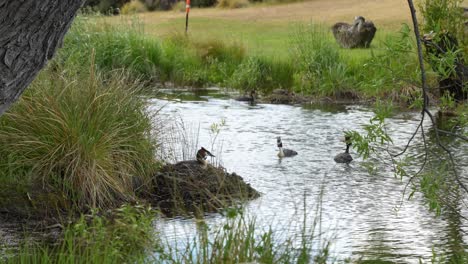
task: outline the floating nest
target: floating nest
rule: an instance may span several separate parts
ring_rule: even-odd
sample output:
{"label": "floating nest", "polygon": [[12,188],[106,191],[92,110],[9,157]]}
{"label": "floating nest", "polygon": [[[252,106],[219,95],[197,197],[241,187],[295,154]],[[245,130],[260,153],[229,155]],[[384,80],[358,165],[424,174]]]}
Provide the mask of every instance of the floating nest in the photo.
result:
{"label": "floating nest", "polygon": [[290,91],[283,89],[276,89],[269,95],[262,99],[262,102],[266,103],[277,104],[298,104],[307,102],[307,98],[298,95],[291,91]]}
{"label": "floating nest", "polygon": [[235,173],[227,173],[223,167],[215,167],[211,165],[203,166],[195,160],[190,160],[164,166],[153,178],[154,188],[151,199],[152,203],[161,209],[164,214],[184,214],[190,212],[213,212],[237,202],[246,201],[260,196],[258,192],[243,180],[244,179]]}

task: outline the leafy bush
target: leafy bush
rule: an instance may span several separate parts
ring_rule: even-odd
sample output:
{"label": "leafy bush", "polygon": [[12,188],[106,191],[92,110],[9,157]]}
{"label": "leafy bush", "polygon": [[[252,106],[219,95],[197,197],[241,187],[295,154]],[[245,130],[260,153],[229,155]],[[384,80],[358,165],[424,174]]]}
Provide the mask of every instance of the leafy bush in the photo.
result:
{"label": "leafy bush", "polygon": [[217,2],[217,0],[195,0],[191,1],[191,6],[194,7],[209,7],[214,6]]}
{"label": "leafy bush", "polygon": [[219,0],[217,6],[219,8],[227,8],[231,9],[247,7],[249,5],[249,1],[247,0]]}
{"label": "leafy bush", "polygon": [[88,8],[95,9],[93,10],[98,11],[104,14],[107,14],[112,11],[113,8],[120,8],[125,4],[131,0],[86,0],[83,6],[83,7]]}
{"label": "leafy bush", "polygon": [[145,4],[138,0],[132,0],[124,5],[121,10],[122,14],[132,14],[139,13],[147,11]]}
{"label": "leafy bush", "polygon": [[404,99],[411,103],[415,101],[420,94],[414,92],[409,89],[403,89],[400,87],[409,87],[420,80],[420,72],[415,53],[415,43],[411,34],[411,30],[408,25],[404,24],[400,30],[398,36],[388,36],[384,42],[383,52],[376,54],[372,52],[372,57],[365,62],[363,66],[356,70],[354,74],[360,81],[361,88],[367,90],[369,94],[383,94],[385,93],[395,99]]}
{"label": "leafy bush", "polygon": [[185,12],[186,10],[186,3],[183,1],[179,1],[177,2],[171,7],[173,11],[180,12]]}
{"label": "leafy bush", "polygon": [[[172,8],[177,2],[177,0],[138,0],[143,3],[149,11],[160,10],[168,10]],[[185,9],[185,3],[183,0],[182,3],[184,3],[184,11]]]}

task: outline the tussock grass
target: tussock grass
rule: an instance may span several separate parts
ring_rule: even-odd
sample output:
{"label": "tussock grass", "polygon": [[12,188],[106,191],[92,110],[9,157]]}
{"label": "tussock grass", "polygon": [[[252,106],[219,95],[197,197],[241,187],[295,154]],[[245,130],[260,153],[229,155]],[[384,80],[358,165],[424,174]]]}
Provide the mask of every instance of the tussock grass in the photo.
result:
{"label": "tussock grass", "polygon": [[[115,206],[124,201],[132,201],[136,188],[141,188],[143,183],[147,182],[155,167],[155,143],[151,136],[153,128],[151,118],[145,110],[145,102],[136,95],[141,87],[138,82],[130,80],[127,74],[121,71],[110,72],[107,77],[95,73],[93,66],[88,71],[67,74],[57,70],[50,69],[41,73],[31,86],[12,109],[1,117],[0,140],[2,147],[0,151],[0,169],[8,168],[9,175],[15,175],[24,182],[30,182],[31,188],[30,193],[42,195],[49,192],[54,193],[58,204],[70,206],[70,208],[106,208]],[[38,204],[40,198],[33,195],[31,199],[34,206],[42,207]],[[44,199],[45,204],[53,204],[49,197]]]}

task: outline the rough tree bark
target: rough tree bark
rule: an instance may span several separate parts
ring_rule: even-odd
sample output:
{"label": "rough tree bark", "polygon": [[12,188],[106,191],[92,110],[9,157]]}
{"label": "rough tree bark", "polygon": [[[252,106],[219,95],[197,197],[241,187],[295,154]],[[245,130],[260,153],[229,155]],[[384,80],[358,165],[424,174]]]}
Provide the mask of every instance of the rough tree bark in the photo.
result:
{"label": "rough tree bark", "polygon": [[84,0],[0,0],[0,116],[16,101],[38,73],[54,55],[57,49],[62,43],[64,37]]}

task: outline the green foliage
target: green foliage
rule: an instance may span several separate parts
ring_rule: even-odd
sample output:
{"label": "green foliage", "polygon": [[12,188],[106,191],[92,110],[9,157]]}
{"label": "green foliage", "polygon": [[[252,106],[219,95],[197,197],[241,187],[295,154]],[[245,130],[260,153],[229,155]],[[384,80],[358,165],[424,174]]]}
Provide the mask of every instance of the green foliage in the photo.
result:
{"label": "green foliage", "polygon": [[345,135],[351,138],[352,145],[357,151],[359,155],[366,159],[373,153],[377,151],[377,146],[381,146],[388,143],[391,143],[392,141],[385,128],[385,119],[391,115],[392,111],[392,107],[391,103],[383,103],[378,100],[374,108],[375,110],[375,116],[371,118],[368,124],[362,126],[364,133],[362,134],[356,131],[347,131]]}
{"label": "green foliage", "polygon": [[271,92],[275,88],[287,88],[291,87],[293,81],[292,77],[294,69],[292,65],[287,62],[261,57],[249,57],[240,64],[227,82],[227,86],[233,88],[243,91],[248,91],[256,89],[263,91],[265,93]]}
{"label": "green foliage", "polygon": [[133,23],[130,27],[126,27],[122,30],[117,30],[108,25],[103,25],[88,22],[85,20],[78,20],[65,40],[65,44],[66,48],[61,50],[58,55],[58,63],[66,64],[62,67],[70,68],[79,67],[83,64],[83,60],[91,57],[91,53],[94,49],[95,61],[98,70],[109,71],[116,69],[125,69],[131,73],[137,78],[141,77],[148,81],[158,77],[161,74],[156,66],[161,63],[162,49],[160,43],[142,34],[141,24]]}
{"label": "green foliage", "polygon": [[105,14],[111,13],[113,7],[114,8],[118,8],[122,7],[125,3],[129,2],[131,0],[86,0],[83,6],[83,7],[88,8],[90,8]]}
{"label": "green foliage", "polygon": [[233,9],[246,7],[249,5],[249,1],[247,0],[219,0],[216,6],[219,8],[226,8]]}
{"label": "green foliage", "polygon": [[442,111],[446,111],[448,110],[455,109],[456,103],[455,104],[455,99],[448,93],[444,93],[440,99],[440,107]]}
{"label": "green foliage", "polygon": [[121,13],[124,14],[132,14],[139,13],[147,11],[145,4],[138,0],[132,0],[124,5],[121,10]]}
{"label": "green foliage", "polygon": [[194,7],[209,7],[214,6],[217,2],[217,0],[195,0],[191,1],[191,6]]}
{"label": "green foliage", "polygon": [[72,263],[76,264],[81,263],[143,263],[146,257],[145,254],[149,248],[153,248],[157,246],[152,225],[152,221],[154,213],[148,208],[139,205],[133,206],[125,205],[103,216],[102,213],[94,212],[90,215],[83,215],[74,223],[66,227],[63,233],[63,239],[53,246],[40,244],[26,244],[20,249],[19,254],[6,260],[6,263]]}
{"label": "green foliage", "polygon": [[[96,75],[92,66],[89,71],[82,71],[76,74],[61,73],[60,69],[43,71],[14,107],[0,118],[0,141],[3,146],[0,150],[0,165],[1,171],[31,179],[32,193],[53,193],[56,198],[43,197],[44,202],[51,207],[65,204],[73,208],[112,207],[124,201],[133,200],[135,189],[148,180],[155,168],[155,143],[151,137],[153,128],[151,118],[145,111],[146,104],[136,94],[141,88],[140,83],[130,81],[127,75],[121,72],[111,72],[107,78],[100,74]],[[61,201],[54,205],[56,199]],[[66,210],[60,206],[59,210]]]}
{"label": "green foliage", "polygon": [[465,18],[461,6],[464,0],[425,0],[420,3],[419,7],[424,18],[422,25],[423,32],[426,33],[425,38],[431,42],[431,45],[438,45],[439,48],[428,47],[426,54],[432,67],[442,79],[455,75],[455,62],[459,60],[463,57],[467,58],[468,54],[468,40],[465,28]]}
{"label": "green foliage", "polygon": [[408,25],[403,24],[398,36],[389,36],[384,42],[384,51],[377,54],[372,51],[372,56],[363,66],[361,71],[357,72],[360,82],[360,86],[366,89],[370,89],[376,92],[380,92],[393,91],[395,97],[402,97],[411,103],[417,99],[421,95],[410,90],[401,89],[401,87],[409,86],[413,83],[419,82],[420,76],[420,72],[415,53],[415,44],[411,34],[411,30]]}
{"label": "green foliage", "polygon": [[[218,227],[214,228],[202,220],[199,220],[197,227],[197,234],[192,240],[187,242],[184,250],[179,250],[168,247],[162,247],[160,252],[156,256],[153,262],[160,263],[248,263],[312,263],[327,263],[330,261],[329,252],[330,243],[325,243],[319,246],[323,248],[315,248],[313,245],[317,238],[313,233],[318,222],[314,222],[310,232],[304,228],[301,234],[296,237],[287,240],[281,243],[277,243],[279,238],[271,228],[265,230],[261,230],[254,219],[248,219],[243,213],[241,209],[236,208],[227,210],[227,219],[224,224]],[[296,244],[297,241],[300,245]]]}
{"label": "green foliage", "polygon": [[[95,60],[97,69],[104,71],[123,69],[131,73],[132,78],[140,78],[149,82],[170,83],[180,86],[191,86],[200,87],[210,85],[216,85],[245,91],[256,89],[266,94],[277,88],[292,90],[304,94],[322,96],[333,96],[354,99],[360,97],[387,96],[389,90],[394,99],[405,99],[410,104],[420,99],[420,93],[407,83],[417,79],[418,70],[416,57],[412,53],[414,47],[408,27],[403,28],[398,38],[387,38],[385,49],[374,53],[370,61],[353,55],[364,51],[354,50],[344,54],[333,40],[329,29],[314,25],[307,28],[299,27],[290,46],[292,47],[291,57],[281,58],[270,56],[248,55],[243,45],[238,42],[227,43],[216,39],[200,40],[181,34],[174,34],[164,39],[151,38],[144,34],[144,29],[138,20],[128,24],[111,25],[98,18],[79,17],[65,39],[65,47],[59,53],[55,63],[70,70],[82,64],[83,59],[90,58],[91,50],[95,50]],[[367,56],[372,52],[366,52]]]}
{"label": "green foliage", "polygon": [[431,32],[435,32],[437,34],[445,32],[452,34],[460,39],[464,39],[464,25],[463,10],[461,7],[464,1],[462,0],[424,0],[420,2],[419,7],[424,18],[422,25],[423,32],[427,33]]}
{"label": "green foliage", "polygon": [[293,48],[293,55],[294,59],[298,64],[298,71],[296,75],[296,89],[304,93],[323,95],[337,95],[353,87],[353,79],[349,74],[348,66],[344,61],[340,54],[337,46],[332,43],[324,29],[319,26],[313,25],[306,29],[300,28],[294,37]]}

